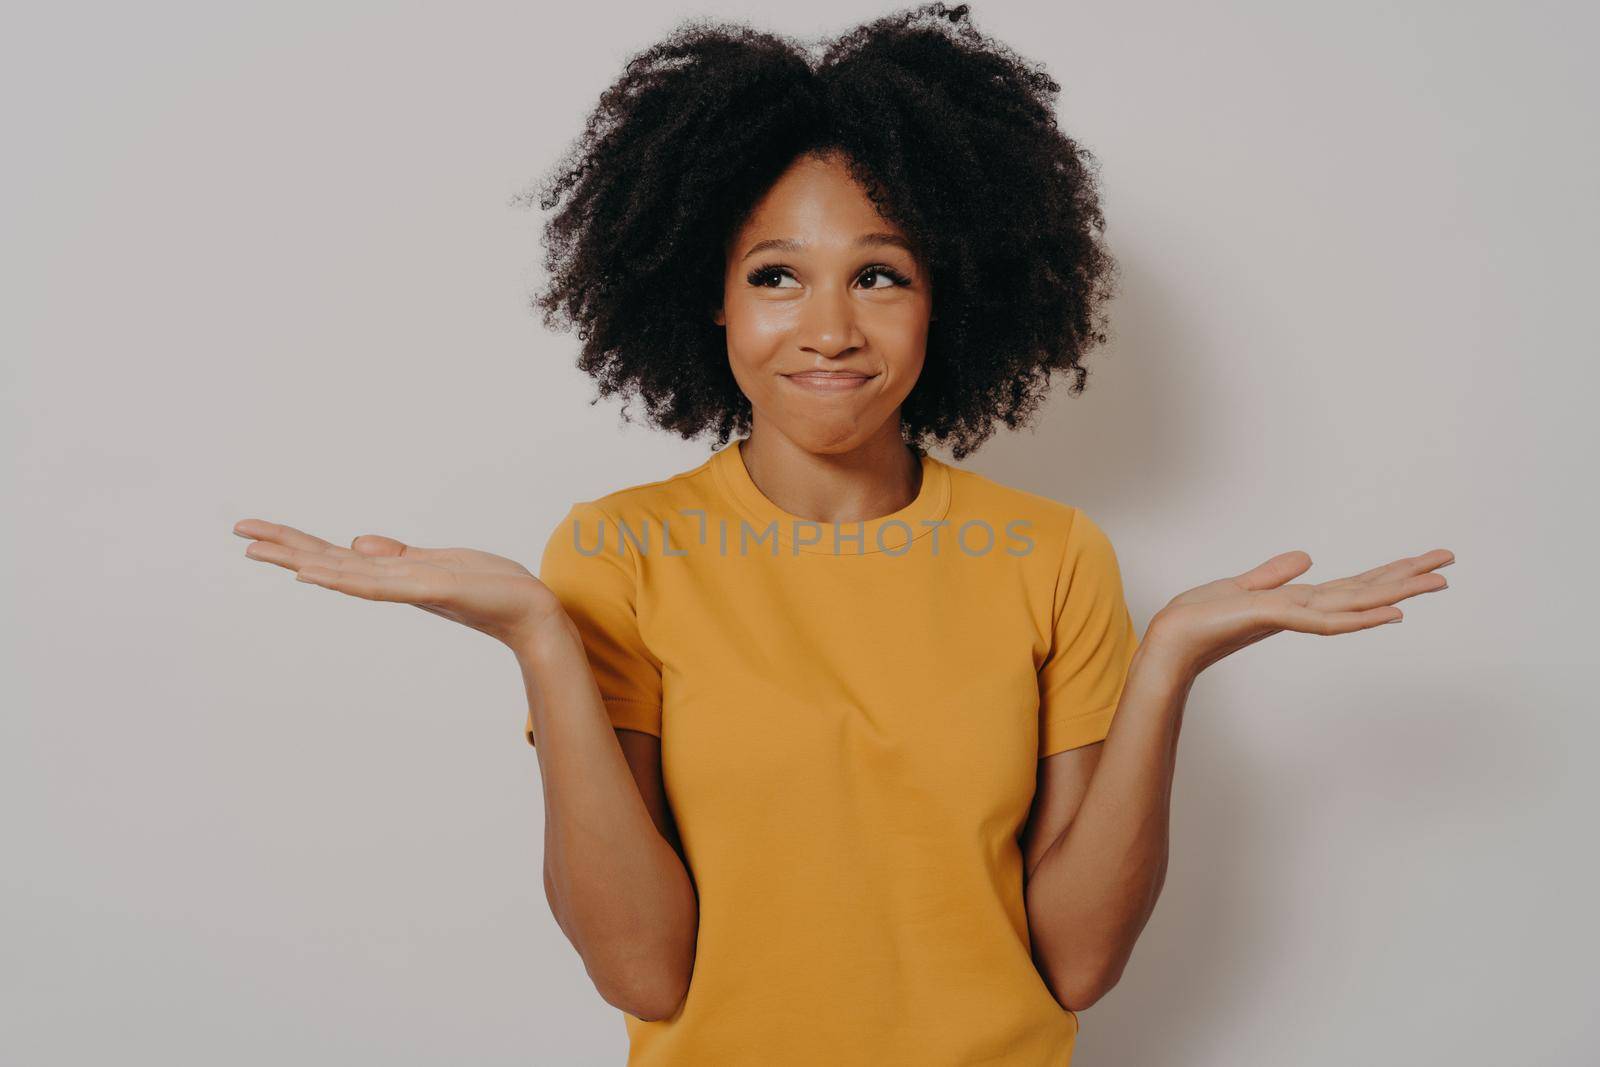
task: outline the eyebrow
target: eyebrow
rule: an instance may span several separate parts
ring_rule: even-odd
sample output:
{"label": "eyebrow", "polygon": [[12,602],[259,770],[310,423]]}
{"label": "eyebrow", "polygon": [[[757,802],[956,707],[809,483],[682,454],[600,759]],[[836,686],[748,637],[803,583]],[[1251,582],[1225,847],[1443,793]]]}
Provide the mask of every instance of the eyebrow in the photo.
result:
{"label": "eyebrow", "polygon": [[[884,232],[876,232],[860,235],[852,244],[852,248],[891,246],[898,247],[913,255],[914,250],[906,239],[896,234]],[[796,253],[804,251],[805,247],[804,243],[793,239],[775,238],[757,242],[741,257],[741,261],[761,252],[771,250]]]}

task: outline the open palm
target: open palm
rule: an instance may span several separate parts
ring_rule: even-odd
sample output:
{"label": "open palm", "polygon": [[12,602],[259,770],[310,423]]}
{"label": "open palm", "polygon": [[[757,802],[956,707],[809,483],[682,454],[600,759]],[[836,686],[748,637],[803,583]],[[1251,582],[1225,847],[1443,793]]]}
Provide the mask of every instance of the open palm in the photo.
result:
{"label": "open palm", "polygon": [[1419,556],[1400,559],[1352,576],[1316,584],[1286,582],[1308,571],[1313,561],[1303,550],[1283,553],[1242,574],[1201,585],[1176,597],[1152,619],[1149,635],[1196,674],[1233,652],[1284,630],[1323,635],[1347,633],[1401,620],[1403,613],[1393,605],[1402,600],[1448,587],[1444,576],[1430,573],[1455,561],[1450,550],[1437,549]]}
{"label": "open palm", "polygon": [[559,600],[538,578],[514,560],[470,548],[420,548],[382,535],[359,535],[348,549],[294,528],[257,519],[245,519],[234,525],[234,534],[250,539],[245,555],[295,571],[298,579],[364,599],[407,603],[492,636],[511,647],[561,610]]}

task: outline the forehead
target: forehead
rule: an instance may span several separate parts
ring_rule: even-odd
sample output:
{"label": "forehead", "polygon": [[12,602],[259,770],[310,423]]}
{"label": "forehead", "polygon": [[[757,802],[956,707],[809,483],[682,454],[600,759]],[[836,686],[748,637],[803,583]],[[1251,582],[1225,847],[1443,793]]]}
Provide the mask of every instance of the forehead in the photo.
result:
{"label": "forehead", "polygon": [[902,235],[899,227],[881,215],[864,190],[850,174],[847,165],[837,157],[804,156],[792,163],[755,205],[735,238],[740,243],[739,254],[753,241],[784,240],[815,248],[853,246],[861,235],[871,233]]}

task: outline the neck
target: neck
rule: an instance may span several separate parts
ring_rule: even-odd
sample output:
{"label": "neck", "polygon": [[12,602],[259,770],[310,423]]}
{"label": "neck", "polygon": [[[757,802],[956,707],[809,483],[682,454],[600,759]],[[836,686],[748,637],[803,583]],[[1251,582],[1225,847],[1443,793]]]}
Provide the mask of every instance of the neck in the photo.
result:
{"label": "neck", "polygon": [[922,459],[900,436],[898,420],[887,423],[884,431],[854,449],[838,452],[811,451],[757,420],[749,437],[742,442],[741,456],[752,481],[771,502],[792,515],[824,524],[857,522],[887,516],[908,506],[921,491]]}

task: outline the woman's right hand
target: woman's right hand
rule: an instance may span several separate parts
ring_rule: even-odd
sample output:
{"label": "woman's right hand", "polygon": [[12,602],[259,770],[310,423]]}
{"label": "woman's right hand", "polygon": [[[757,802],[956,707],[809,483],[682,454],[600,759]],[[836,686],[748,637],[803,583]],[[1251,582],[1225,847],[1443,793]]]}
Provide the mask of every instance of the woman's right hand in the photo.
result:
{"label": "woman's right hand", "polygon": [[357,536],[346,549],[294,528],[257,519],[244,519],[232,528],[235,534],[252,540],[245,550],[246,556],[295,571],[298,579],[363,599],[407,603],[489,635],[517,652],[530,637],[562,618],[564,612],[556,595],[523,566],[507,558],[468,548],[420,548],[382,535]]}

